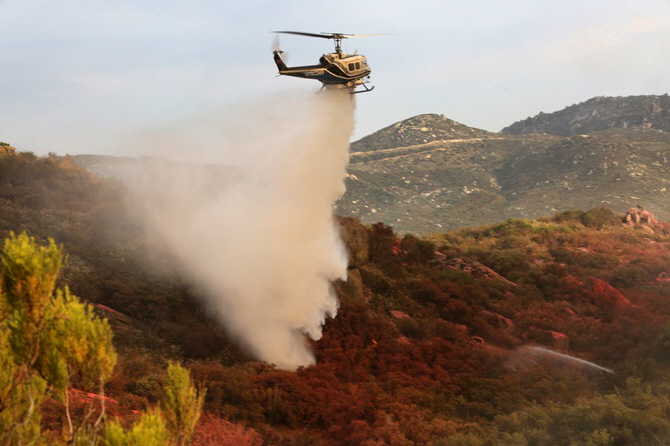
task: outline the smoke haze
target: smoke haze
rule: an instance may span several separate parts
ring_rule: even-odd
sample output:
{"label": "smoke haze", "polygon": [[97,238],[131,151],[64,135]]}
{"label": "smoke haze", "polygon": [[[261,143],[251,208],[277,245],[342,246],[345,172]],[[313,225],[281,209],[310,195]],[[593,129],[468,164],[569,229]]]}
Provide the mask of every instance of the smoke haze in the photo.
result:
{"label": "smoke haze", "polygon": [[[354,99],[346,91],[328,91],[321,94],[275,99],[223,115],[210,113],[167,128],[144,133],[139,141],[144,153],[155,154],[157,150],[181,158],[180,162],[151,159],[140,162],[140,172],[126,174],[126,180],[137,193],[140,212],[149,228],[176,257],[184,270],[205,293],[210,308],[221,320],[230,333],[238,338],[257,358],[288,370],[316,363],[304,334],[315,340],[320,339],[325,318],[336,314],[338,302],[331,288],[331,280],[346,278],[347,257],[332,216],[333,204],[344,192],[349,141],[354,125]],[[197,131],[183,132],[182,126],[193,126]]]}

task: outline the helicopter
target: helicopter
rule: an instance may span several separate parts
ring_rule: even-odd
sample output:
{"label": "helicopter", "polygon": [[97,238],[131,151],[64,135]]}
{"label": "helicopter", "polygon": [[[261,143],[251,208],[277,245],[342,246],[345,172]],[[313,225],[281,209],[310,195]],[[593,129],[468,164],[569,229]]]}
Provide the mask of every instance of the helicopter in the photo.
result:
{"label": "helicopter", "polygon": [[[352,55],[343,53],[341,43],[343,39],[365,36],[376,35],[373,34],[311,33],[291,31],[275,31],[273,33],[288,34],[329,39],[333,39],[335,43],[335,52],[325,54],[320,57],[318,65],[288,67],[282,58],[283,52],[279,47],[277,38],[273,53],[275,62],[279,71],[279,75],[283,75],[318,80],[323,84],[321,88],[347,88],[351,94],[362,93],[372,91],[374,87],[367,87],[371,70],[367,63],[366,57],[356,53]],[[363,86],[363,90],[357,90],[358,86]]]}

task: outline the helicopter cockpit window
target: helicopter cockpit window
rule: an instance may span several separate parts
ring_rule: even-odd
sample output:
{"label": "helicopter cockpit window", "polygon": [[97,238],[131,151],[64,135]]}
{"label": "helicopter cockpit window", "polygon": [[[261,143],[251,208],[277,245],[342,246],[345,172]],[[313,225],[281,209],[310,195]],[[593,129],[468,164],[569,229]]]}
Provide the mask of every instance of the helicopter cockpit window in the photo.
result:
{"label": "helicopter cockpit window", "polygon": [[356,62],[356,69],[360,69],[361,68],[361,64],[360,62]]}
{"label": "helicopter cockpit window", "polygon": [[348,66],[349,70],[354,70],[355,68],[355,64],[353,63],[349,63]]}

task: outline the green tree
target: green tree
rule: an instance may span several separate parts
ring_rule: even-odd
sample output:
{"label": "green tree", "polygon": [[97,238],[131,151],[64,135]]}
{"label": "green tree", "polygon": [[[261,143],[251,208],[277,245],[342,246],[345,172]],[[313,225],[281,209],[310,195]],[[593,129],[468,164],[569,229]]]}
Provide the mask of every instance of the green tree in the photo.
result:
{"label": "green tree", "polygon": [[580,220],[585,226],[600,229],[606,226],[615,226],[621,221],[617,216],[610,208],[600,207],[589,210],[580,216]]}
{"label": "green tree", "polygon": [[168,366],[164,394],[160,402],[160,409],[148,414],[144,414],[140,421],[125,431],[118,421],[109,422],[104,432],[103,445],[108,446],[161,446],[168,445],[181,446],[189,443],[194,432],[204,401],[205,389],[198,391],[193,384],[188,370],[176,363],[170,362]]}
{"label": "green tree", "polygon": [[204,402],[205,392],[204,388],[198,392],[193,384],[188,370],[176,363],[172,362],[168,366],[165,393],[160,403],[161,410],[173,443],[179,446],[188,444],[192,436]]}
{"label": "green tree", "polygon": [[79,420],[73,420],[69,406],[69,392],[73,382],[86,389],[95,389],[101,394],[116,362],[116,354],[112,345],[112,333],[107,321],[96,316],[88,305],[81,302],[65,288],[55,291],[55,285],[63,260],[62,250],[51,238],[46,246],[39,246],[34,239],[23,233],[16,237],[12,232],[4,245],[2,256],[2,271],[0,293],[0,440],[4,445],[35,443],[40,440],[40,406],[47,396],[52,395],[63,401],[66,409],[68,443],[80,442],[79,436],[96,431],[104,415],[104,398],[97,399],[101,407],[95,410],[93,401],[88,404]]}
{"label": "green tree", "polygon": [[142,416],[141,420],[128,430],[124,430],[118,421],[113,421],[108,424],[105,430],[103,441],[103,446],[165,446],[169,441],[169,436],[165,426],[165,422],[158,412],[156,413],[149,413]]}

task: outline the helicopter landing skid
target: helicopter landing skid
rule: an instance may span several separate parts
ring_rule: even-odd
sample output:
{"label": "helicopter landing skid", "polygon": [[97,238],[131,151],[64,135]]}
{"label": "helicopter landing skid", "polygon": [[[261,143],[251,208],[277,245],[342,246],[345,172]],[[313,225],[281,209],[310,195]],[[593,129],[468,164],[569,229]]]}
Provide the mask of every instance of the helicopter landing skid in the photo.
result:
{"label": "helicopter landing skid", "polygon": [[372,91],[375,87],[373,86],[370,88],[367,87],[367,85],[363,84],[362,85],[364,89],[356,91],[355,88],[356,87],[351,88],[347,87],[350,89],[350,94],[356,94],[368,92]]}
{"label": "helicopter landing skid", "polygon": [[357,84],[352,86],[344,84],[323,84],[317,93],[321,93],[324,89],[327,90],[341,90],[346,88],[350,94],[355,94],[368,92],[372,91],[375,87],[373,86],[369,88],[363,83],[357,85],[361,85],[365,89],[356,91]]}

